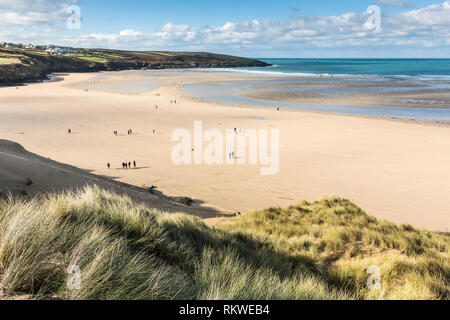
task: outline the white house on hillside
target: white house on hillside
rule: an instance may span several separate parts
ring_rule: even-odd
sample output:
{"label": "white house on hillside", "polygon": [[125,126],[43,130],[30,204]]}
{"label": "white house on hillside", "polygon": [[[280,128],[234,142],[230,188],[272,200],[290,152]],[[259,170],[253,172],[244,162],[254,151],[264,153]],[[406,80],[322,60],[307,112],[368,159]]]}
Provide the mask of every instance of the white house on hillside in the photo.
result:
{"label": "white house on hillside", "polygon": [[73,49],[65,47],[47,46],[46,52],[51,53],[49,54],[54,54],[58,55],[62,54],[73,53]]}

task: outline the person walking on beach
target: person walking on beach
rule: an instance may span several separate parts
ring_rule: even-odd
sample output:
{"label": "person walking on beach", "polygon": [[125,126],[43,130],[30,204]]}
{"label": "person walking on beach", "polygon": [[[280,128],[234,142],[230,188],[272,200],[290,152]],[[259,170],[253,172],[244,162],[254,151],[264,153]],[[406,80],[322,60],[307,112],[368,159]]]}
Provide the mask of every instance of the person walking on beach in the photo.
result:
{"label": "person walking on beach", "polygon": [[133,161],[134,168],[136,168],[136,161]]}
{"label": "person walking on beach", "polygon": [[110,169],[111,167],[111,165],[108,161],[107,166],[107,168]]}
{"label": "person walking on beach", "polygon": [[68,130],[68,134],[71,134],[72,132],[70,128]]}
{"label": "person walking on beach", "polygon": [[131,168],[131,162],[128,163],[128,168],[132,169]]}

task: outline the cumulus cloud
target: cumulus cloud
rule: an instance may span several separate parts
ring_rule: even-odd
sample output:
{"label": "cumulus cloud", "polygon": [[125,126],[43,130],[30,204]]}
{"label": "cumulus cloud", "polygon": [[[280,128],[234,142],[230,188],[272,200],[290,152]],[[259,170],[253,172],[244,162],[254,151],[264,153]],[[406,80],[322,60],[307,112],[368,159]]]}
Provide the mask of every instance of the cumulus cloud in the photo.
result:
{"label": "cumulus cloud", "polygon": [[10,41],[14,42],[31,41],[35,42],[44,37],[48,39],[57,39],[60,35],[59,33],[64,30],[66,20],[72,14],[67,9],[72,5],[76,4],[79,0],[0,0],[0,41]]}
{"label": "cumulus cloud", "polygon": [[40,25],[44,24],[49,25],[53,25],[58,22],[65,21],[69,15],[66,8],[78,2],[75,0],[35,0],[31,1],[27,0],[0,0],[0,23],[2,26],[9,25]]}
{"label": "cumulus cloud", "polygon": [[[369,28],[367,22],[371,14],[366,12],[350,12],[334,16],[293,16],[286,20],[277,21],[267,20],[252,20],[240,22],[227,22],[217,28],[206,25],[195,27],[189,25],[168,23],[151,32],[127,29],[111,34],[97,33],[73,36],[68,33],[54,33],[55,21],[62,21],[65,16],[61,10],[74,1],[54,0],[44,0],[34,1],[37,7],[24,9],[29,1],[21,0],[13,3],[6,12],[10,15],[8,21],[13,20],[17,23],[7,23],[7,30],[1,28],[5,23],[0,23],[0,38],[9,31],[31,24],[38,25],[49,30],[46,34],[28,32],[30,42],[46,39],[64,45],[84,47],[96,47],[149,50],[203,50],[227,52],[235,50],[249,49],[245,52],[266,52],[263,50],[294,50],[298,48],[359,48],[363,47],[434,48],[448,48],[450,44],[450,0],[418,9],[411,9],[395,14],[382,14],[381,20],[383,27],[381,32],[375,32]],[[406,1],[394,0],[380,0],[379,3],[405,6]],[[43,9],[47,6],[54,9],[52,14]],[[11,1],[0,0],[0,8],[6,3]]]}
{"label": "cumulus cloud", "polygon": [[119,35],[122,36],[129,36],[133,37],[134,35],[134,37],[141,36],[143,33],[139,31],[136,31],[131,29],[128,29],[120,31]]}

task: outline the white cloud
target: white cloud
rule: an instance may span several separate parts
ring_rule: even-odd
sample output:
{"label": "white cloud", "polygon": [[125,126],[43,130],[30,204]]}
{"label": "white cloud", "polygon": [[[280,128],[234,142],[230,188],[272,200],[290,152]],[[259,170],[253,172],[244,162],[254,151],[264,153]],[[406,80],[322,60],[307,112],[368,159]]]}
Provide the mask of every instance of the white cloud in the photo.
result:
{"label": "white cloud", "polygon": [[0,25],[33,25],[46,24],[51,25],[66,20],[69,15],[66,10],[71,5],[77,2],[77,0],[35,0],[31,1],[27,0],[0,0]]}
{"label": "white cloud", "polygon": [[[52,42],[57,44],[84,47],[96,47],[151,50],[202,50],[226,52],[245,49],[244,52],[265,52],[265,50],[275,50],[294,51],[300,49],[335,48],[354,49],[361,48],[443,48],[450,49],[450,0],[423,8],[404,11],[398,14],[382,14],[382,32],[372,32],[366,28],[369,15],[365,12],[350,12],[335,16],[294,16],[289,19],[280,21],[262,20],[254,20],[239,22],[228,22],[218,27],[203,25],[198,28],[189,25],[168,23],[151,32],[128,29],[108,34],[94,33],[77,36],[58,30],[58,23],[68,18],[64,8],[75,1],[63,0],[35,0],[31,6],[28,0],[11,1],[0,0],[0,39],[33,42]],[[406,5],[406,1],[392,0],[379,0],[386,5]]]}
{"label": "white cloud", "polygon": [[54,40],[60,38],[60,33],[64,30],[66,21],[70,14],[66,9],[70,6],[76,4],[79,0],[0,0],[0,41],[23,42],[36,42],[43,39]]}
{"label": "white cloud", "polygon": [[403,13],[400,16],[404,22],[412,25],[417,24],[417,25],[438,26],[450,26],[450,1],[445,1],[444,3],[431,5],[427,7]]}
{"label": "white cloud", "polygon": [[142,32],[133,30],[131,29],[128,29],[120,31],[119,35],[122,36],[139,36],[143,34]]}

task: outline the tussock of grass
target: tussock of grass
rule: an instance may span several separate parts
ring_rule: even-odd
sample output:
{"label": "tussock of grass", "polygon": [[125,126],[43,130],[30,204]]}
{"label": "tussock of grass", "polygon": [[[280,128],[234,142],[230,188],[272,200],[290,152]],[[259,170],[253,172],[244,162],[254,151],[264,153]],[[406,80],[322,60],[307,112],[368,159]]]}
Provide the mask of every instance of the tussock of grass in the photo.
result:
{"label": "tussock of grass", "polygon": [[[274,208],[247,214],[221,226],[223,230],[251,235],[257,234],[265,236],[273,242],[275,251],[288,257],[296,262],[293,268],[307,267],[312,273],[319,275],[329,284],[363,299],[449,299],[450,265],[448,255],[450,235],[420,230],[408,225],[399,226],[385,221],[380,221],[367,215],[359,208],[350,202],[339,198],[332,198],[312,203],[304,203],[284,209]],[[368,277],[366,269],[372,265],[379,266],[381,271],[382,287],[378,290],[369,290],[366,285]]]}
{"label": "tussock of grass", "polygon": [[[351,296],[328,285],[322,277],[301,268],[294,268],[295,262],[288,255],[278,252],[272,241],[264,237],[234,233],[209,228],[199,219],[183,215],[169,215],[137,205],[129,199],[92,187],[79,192],[54,195],[28,200],[9,199],[0,203],[0,294],[4,296],[19,294],[28,294],[35,298],[88,299],[328,299],[352,298]],[[67,283],[68,277],[67,268],[75,265],[81,269],[81,289],[71,290]]]}
{"label": "tussock of grass", "polygon": [[[0,295],[28,294],[35,298],[88,299],[362,299],[448,299],[449,287],[448,235],[417,230],[410,226],[399,226],[369,217],[350,202],[340,199],[327,199],[313,203],[305,203],[285,209],[274,208],[250,213],[210,229],[199,219],[181,214],[171,215],[137,205],[127,198],[92,187],[73,193],[45,196],[29,200],[8,199],[0,202]],[[368,275],[365,271],[371,264],[381,267],[382,289],[368,290],[366,284]],[[69,266],[78,266],[81,271],[81,289],[71,290],[67,283]]]}

